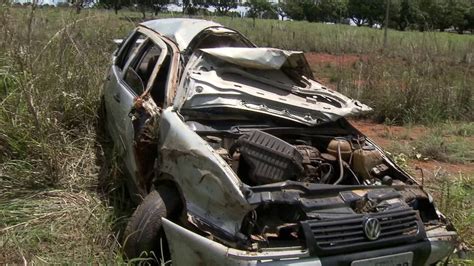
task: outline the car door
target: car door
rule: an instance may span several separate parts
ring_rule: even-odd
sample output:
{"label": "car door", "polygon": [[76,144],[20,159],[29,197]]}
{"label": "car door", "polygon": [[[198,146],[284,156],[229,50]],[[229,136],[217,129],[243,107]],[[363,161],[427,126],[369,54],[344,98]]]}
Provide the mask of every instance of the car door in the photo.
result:
{"label": "car door", "polygon": [[125,153],[125,143],[121,136],[120,131],[125,130],[122,126],[123,114],[125,111],[121,109],[125,104],[125,98],[122,94],[129,94],[125,91],[123,91],[122,81],[122,77],[127,65],[129,64],[141,45],[143,44],[147,37],[142,32],[134,31],[130,35],[122,44],[116,52],[113,58],[113,63],[109,70],[104,87],[104,101],[107,112],[106,111],[107,119],[107,128],[115,144],[116,149],[121,156]]}
{"label": "car door", "polygon": [[[118,58],[115,71],[112,71],[111,83],[114,84],[108,92],[107,98],[111,107],[109,110],[113,110],[111,115],[114,125],[114,129],[116,136],[115,140],[118,146],[122,146],[121,158],[123,159],[129,174],[135,182],[136,187],[142,195],[146,194],[142,186],[139,181],[139,173],[137,165],[135,149],[135,144],[134,115],[134,108],[137,97],[143,94],[146,88],[149,88],[153,82],[154,78],[167,54],[167,48],[164,42],[152,32],[145,29],[139,29],[136,33],[138,37],[133,37],[124,45],[130,45],[130,49],[135,49],[120,70],[120,56]],[[143,37],[143,41],[138,41]],[[124,48],[125,54],[127,48]]]}

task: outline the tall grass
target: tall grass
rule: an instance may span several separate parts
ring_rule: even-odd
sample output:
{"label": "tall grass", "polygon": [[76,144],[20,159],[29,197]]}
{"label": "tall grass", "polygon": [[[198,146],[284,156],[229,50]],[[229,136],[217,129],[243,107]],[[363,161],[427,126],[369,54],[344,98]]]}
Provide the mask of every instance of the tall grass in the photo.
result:
{"label": "tall grass", "polygon": [[345,94],[357,98],[373,107],[375,111],[371,116],[380,122],[388,121],[399,123],[421,123],[430,124],[445,121],[457,120],[462,121],[474,121],[474,107],[474,69],[472,64],[463,63],[451,64],[441,61],[415,58],[405,59],[375,56],[370,56],[350,66],[332,68],[332,79],[335,80],[337,90],[341,91]]}
{"label": "tall grass", "polygon": [[114,46],[111,42],[112,37],[122,36],[135,25],[101,13],[84,12],[79,17],[64,10],[41,10],[33,8],[17,10],[2,5],[0,13],[0,112],[0,263],[8,262],[12,263],[35,262],[49,263],[68,262],[82,263],[120,261],[120,250],[113,227],[119,218],[100,192],[104,189],[115,189],[107,186],[108,180],[103,180],[105,185],[100,184],[101,174],[112,179],[113,175],[100,172],[102,151],[97,139],[95,127],[97,105],[107,65]]}
{"label": "tall grass", "polygon": [[[453,223],[465,245],[472,251],[474,247],[474,228],[472,225],[474,222],[474,210],[472,207],[474,200],[473,196],[474,190],[474,177],[460,174],[457,176],[450,176],[440,168],[435,174],[434,179],[427,187],[427,190],[431,192],[437,201],[438,207],[450,220]],[[465,264],[461,263],[458,265],[466,265],[470,263],[466,260]]]}
{"label": "tall grass", "polygon": [[[222,17],[211,17],[211,19],[238,30],[260,46],[266,46],[305,51],[306,52],[313,51],[339,54],[344,53],[369,54],[380,51],[383,46],[383,31],[364,27],[353,27],[345,25],[333,25],[318,23],[311,23],[303,21],[295,21],[259,20],[254,28],[252,19],[241,19]],[[405,58],[417,57],[424,58],[433,58],[457,62],[474,59],[474,35],[459,35],[447,33],[431,32],[403,32],[390,30],[388,34],[389,38],[386,52],[387,56],[395,56]]]}

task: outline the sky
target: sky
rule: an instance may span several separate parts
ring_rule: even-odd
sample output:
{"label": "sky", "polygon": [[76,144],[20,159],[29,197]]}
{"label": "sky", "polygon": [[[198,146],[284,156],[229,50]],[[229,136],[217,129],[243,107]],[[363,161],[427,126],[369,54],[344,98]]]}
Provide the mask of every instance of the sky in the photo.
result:
{"label": "sky", "polygon": [[[66,0],[38,0],[38,4],[42,5],[46,4],[51,5],[56,5],[57,3],[66,2],[68,1]],[[32,2],[32,0],[15,0],[12,2],[17,3],[23,3]]]}

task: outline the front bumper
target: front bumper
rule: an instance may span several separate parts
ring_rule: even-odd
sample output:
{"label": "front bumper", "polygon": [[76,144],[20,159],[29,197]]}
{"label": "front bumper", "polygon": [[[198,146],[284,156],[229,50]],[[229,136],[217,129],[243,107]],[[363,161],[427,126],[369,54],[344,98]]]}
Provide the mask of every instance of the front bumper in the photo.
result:
{"label": "front bumper", "polygon": [[407,252],[413,252],[413,265],[423,265],[435,263],[450,255],[454,251],[456,234],[440,230],[433,230],[428,236],[428,240],[412,244],[407,244],[389,248],[323,257],[318,258],[310,255],[307,249],[285,249],[260,252],[252,252],[230,248],[188,230],[168,220],[163,218],[163,224],[172,256],[173,265],[289,265],[295,265],[299,266],[312,265],[350,265],[352,261],[385,256]]}
{"label": "front bumper", "polygon": [[431,230],[427,231],[427,237],[431,247],[430,255],[425,264],[430,265],[442,260],[446,258],[452,254],[458,244],[457,239],[457,233],[453,231],[448,231],[441,227]]}

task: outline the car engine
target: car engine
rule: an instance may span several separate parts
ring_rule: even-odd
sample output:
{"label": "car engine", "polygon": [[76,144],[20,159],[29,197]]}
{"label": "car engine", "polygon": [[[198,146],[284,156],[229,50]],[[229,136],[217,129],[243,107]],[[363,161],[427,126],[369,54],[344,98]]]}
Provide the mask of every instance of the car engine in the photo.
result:
{"label": "car engine", "polygon": [[[401,242],[420,241],[425,235],[423,224],[439,218],[427,194],[410,179],[391,164],[381,151],[363,136],[356,134],[298,134],[294,133],[272,134],[263,130],[254,129],[237,134],[212,134],[206,129],[203,137],[208,143],[232,168],[246,186],[247,201],[256,208],[245,217],[240,231],[244,237],[240,242],[242,248],[253,249],[269,248],[289,245],[315,247],[314,254],[342,253],[347,244],[364,249],[375,243],[389,245]],[[379,240],[370,242],[364,236],[361,227],[369,216],[382,221],[384,229]]]}
{"label": "car engine", "polygon": [[[382,154],[363,138],[355,137],[349,139],[341,137],[332,138],[325,136],[321,139],[292,139],[291,143],[268,133],[258,130],[254,130],[240,136],[237,140],[228,139],[224,140],[214,136],[208,136],[207,140],[233,168],[243,182],[249,185],[260,185],[269,184],[291,180],[301,182],[324,184],[382,184],[391,184],[394,179],[387,174],[389,167],[383,161]],[[231,143],[227,150],[224,143]]]}

